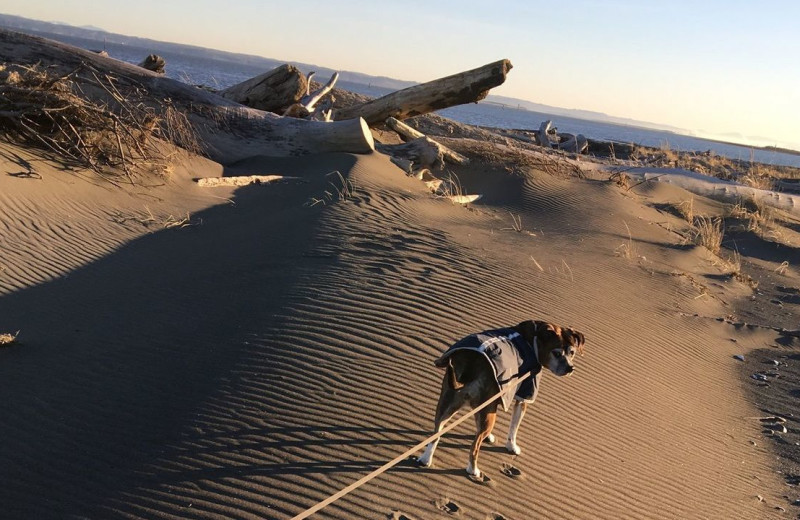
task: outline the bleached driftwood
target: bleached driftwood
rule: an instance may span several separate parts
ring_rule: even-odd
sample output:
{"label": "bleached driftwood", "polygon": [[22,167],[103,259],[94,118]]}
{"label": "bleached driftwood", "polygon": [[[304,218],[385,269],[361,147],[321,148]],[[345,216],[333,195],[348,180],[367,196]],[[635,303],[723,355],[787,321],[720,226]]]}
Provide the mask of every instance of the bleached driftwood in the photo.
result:
{"label": "bleached driftwood", "polygon": [[[333,89],[339,77],[339,73],[335,72],[330,79],[328,83],[314,93],[309,93],[301,99],[299,103],[305,107],[310,113],[314,112],[316,104],[327,94]],[[309,75],[309,86],[310,84],[310,79],[311,75]]]}
{"label": "bleached driftwood", "polygon": [[[466,204],[479,200],[483,196],[478,194],[466,194],[462,193],[462,188],[458,180],[451,175],[446,178],[436,178],[428,168],[424,167],[418,167],[414,169],[415,164],[410,160],[393,156],[391,160],[407,173],[420,180],[436,195],[449,199],[455,203]],[[424,153],[432,152],[437,148],[434,146],[430,146],[426,141],[437,145],[438,144],[423,136],[403,145],[392,145],[397,148],[405,147],[413,142]],[[424,160],[429,160],[433,159],[432,155]],[[441,157],[437,157],[438,160],[441,164]],[[416,151],[417,147],[412,149]]]}
{"label": "bleached driftwood", "polygon": [[394,162],[398,159],[404,159],[412,162],[412,170],[418,170],[423,168],[440,169],[444,166],[443,162],[444,158],[441,145],[430,139],[424,136],[402,144],[388,145],[379,145],[378,150],[391,156]]}
{"label": "bleached driftwood", "polygon": [[[139,62],[139,67],[161,74],[165,74],[165,69],[166,63],[164,58],[155,54],[149,54],[140,64]],[[107,52],[104,56],[108,56]]]}
{"label": "bleached driftwood", "polygon": [[749,187],[733,182],[704,175],[687,170],[664,168],[634,168],[625,171],[625,174],[638,181],[654,181],[668,183],[682,188],[699,195],[729,202],[737,202],[744,199],[752,199],[760,203],[783,210],[800,216],[800,195],[796,195]]}
{"label": "bleached driftwood", "polygon": [[512,67],[510,60],[504,59],[481,67],[407,88],[367,102],[334,111],[334,119],[339,120],[360,117],[364,118],[370,126],[381,124],[390,116],[400,120],[453,106],[480,101],[485,98],[491,88],[501,85]]}
{"label": "bleached driftwood", "polygon": [[468,204],[476,201],[482,198],[482,195],[478,194],[471,194],[467,195],[449,195],[446,197],[455,203],[464,204]]}
{"label": "bleached driftwood", "polygon": [[[116,97],[134,91],[146,91],[155,116],[168,117],[163,111],[168,108],[178,110],[185,114],[204,146],[206,155],[224,164],[255,155],[291,156],[312,153],[335,152],[368,153],[374,150],[374,142],[370,131],[362,118],[328,123],[281,117],[272,113],[247,107],[215,94],[163,76],[134,65],[62,43],[37,37],[0,29],[0,63],[5,62],[31,66],[37,63],[71,79],[86,98],[105,103],[112,112],[121,108]],[[110,92],[95,79],[106,75],[114,77],[116,92]],[[171,101],[167,107],[163,102],[164,98]]]}
{"label": "bleached driftwood", "polygon": [[228,99],[252,108],[279,113],[294,103],[298,103],[308,90],[308,83],[306,78],[294,65],[286,64],[265,73],[232,86],[221,91],[220,95]]}
{"label": "bleached driftwood", "polygon": [[555,143],[551,137],[556,132],[556,128],[552,128],[552,120],[548,120],[541,123],[540,127],[536,135],[540,145],[545,147],[552,148]]}
{"label": "bleached driftwood", "polygon": [[[393,117],[391,117],[386,120],[387,125],[407,140],[412,140],[426,137],[424,134],[400,121]],[[470,159],[437,142],[446,161],[456,164],[468,164]]]}
{"label": "bleached driftwood", "polygon": [[334,73],[327,84],[313,93],[310,92],[310,80],[316,72],[311,72],[308,76],[308,86],[306,95],[301,99],[287,108],[282,115],[290,117],[301,118],[311,118],[326,122],[331,121],[331,110],[324,111],[320,114],[315,114],[317,103],[328,93],[332,90],[339,76],[338,72]]}
{"label": "bleached driftwood", "polygon": [[581,134],[574,135],[572,134],[562,134],[558,137],[566,137],[566,141],[559,142],[558,147],[561,150],[582,154],[588,149],[588,140]]}
{"label": "bleached driftwood", "polygon": [[299,177],[295,177],[275,175],[252,175],[248,176],[214,177],[195,179],[199,187],[221,187],[244,186],[254,184],[267,184],[282,181],[299,180]]}

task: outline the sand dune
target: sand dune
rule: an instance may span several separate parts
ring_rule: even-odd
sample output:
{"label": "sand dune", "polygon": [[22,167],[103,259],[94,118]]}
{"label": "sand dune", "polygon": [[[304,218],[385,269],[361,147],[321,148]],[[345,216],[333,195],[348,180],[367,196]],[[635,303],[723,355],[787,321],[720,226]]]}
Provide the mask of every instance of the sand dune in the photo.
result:
{"label": "sand dune", "polygon": [[[442,518],[457,509],[458,518],[778,518],[786,483],[775,473],[773,450],[752,418],[763,413],[749,397],[742,368],[732,356],[775,344],[778,334],[771,329],[738,327],[712,318],[733,314],[732,304],[752,294],[745,283],[725,279],[703,250],[682,245],[673,231],[680,219],[658,210],[655,203],[687,196],[673,186],[648,186],[642,197],[605,182],[554,177],[534,170],[508,174],[477,163],[458,171],[467,192],[485,195],[470,209],[431,196],[422,183],[404,176],[384,155],[328,154],[299,158],[252,158],[227,168],[198,160],[177,173],[167,186],[132,193],[100,187],[37,163],[44,180],[0,176],[0,331],[21,330],[18,345],[0,350],[0,498],[6,518],[291,518],[422,440],[430,431],[440,375],[431,362],[450,343],[471,332],[535,318],[573,326],[587,335],[587,352],[571,379],[544,376],[542,392],[520,431],[522,455],[512,458],[500,446],[483,448],[480,465],[494,483],[484,487],[467,480],[464,469],[473,428],[470,421],[442,440],[433,469],[401,464],[320,512],[317,518]],[[304,182],[203,191],[190,178],[222,174],[298,175]],[[509,416],[501,413],[497,433],[504,436]],[[188,214],[187,226],[164,226]]]}

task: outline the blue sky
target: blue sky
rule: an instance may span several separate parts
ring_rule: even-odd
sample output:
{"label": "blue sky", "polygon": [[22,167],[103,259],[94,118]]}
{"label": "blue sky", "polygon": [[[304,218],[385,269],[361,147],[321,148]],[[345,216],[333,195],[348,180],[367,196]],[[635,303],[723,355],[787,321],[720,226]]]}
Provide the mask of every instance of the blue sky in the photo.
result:
{"label": "blue sky", "polygon": [[766,143],[800,147],[800,2],[779,0],[770,2],[704,0],[663,2],[624,0],[596,1],[426,1],[416,0],[369,2],[348,0],[260,1],[251,0],[101,1],[4,0],[1,12],[43,20],[95,26],[117,33],[197,45],[408,80],[425,81],[472,68],[506,57],[515,65],[506,83],[492,92],[560,107],[585,109],[717,135],[728,133],[767,137]]}

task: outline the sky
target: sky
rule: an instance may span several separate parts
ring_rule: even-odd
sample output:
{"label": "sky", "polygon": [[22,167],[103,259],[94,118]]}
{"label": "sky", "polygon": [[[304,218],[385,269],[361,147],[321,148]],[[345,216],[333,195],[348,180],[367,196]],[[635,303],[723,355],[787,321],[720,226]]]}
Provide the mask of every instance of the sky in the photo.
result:
{"label": "sky", "polygon": [[559,107],[588,110],[691,130],[702,136],[721,137],[734,134],[767,138],[751,144],[800,147],[800,2],[785,0],[762,2],[734,0],[597,0],[540,1],[480,0],[383,0],[375,2],[348,0],[261,1],[251,0],[138,0],[69,0],[3,0],[0,12],[46,21],[96,27],[120,34],[188,44],[406,80],[427,81],[477,67],[507,57],[514,66],[505,83],[491,93]]}

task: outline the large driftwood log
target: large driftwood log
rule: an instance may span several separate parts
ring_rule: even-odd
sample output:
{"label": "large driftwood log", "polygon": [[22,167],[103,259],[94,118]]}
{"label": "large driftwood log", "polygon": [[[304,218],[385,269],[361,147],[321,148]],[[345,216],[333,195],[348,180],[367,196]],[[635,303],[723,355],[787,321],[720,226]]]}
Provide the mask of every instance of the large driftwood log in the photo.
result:
{"label": "large driftwood log", "polygon": [[223,97],[249,107],[272,112],[281,112],[294,103],[298,103],[308,90],[308,82],[305,76],[293,65],[285,64],[270,71],[225,89],[220,92]]}
{"label": "large driftwood log", "polygon": [[367,102],[338,110],[334,114],[334,119],[339,120],[360,117],[364,118],[370,126],[382,123],[390,116],[400,120],[453,106],[480,101],[485,98],[489,90],[504,83],[507,74],[512,67],[510,60],[504,59],[475,69],[407,88]]}
{"label": "large driftwood log", "polygon": [[[387,125],[407,140],[412,140],[426,137],[424,134],[400,121],[392,117],[391,117],[386,120]],[[446,161],[456,164],[468,164],[470,159],[437,142],[443,156]]]}
{"label": "large driftwood log", "polygon": [[790,194],[754,188],[725,180],[682,169],[638,167],[625,169],[623,173],[640,182],[653,181],[666,183],[681,187],[692,193],[727,202],[735,202],[752,199],[759,203],[786,211],[795,215],[800,215],[800,195]]}
{"label": "large driftwood log", "polygon": [[[166,117],[164,99],[170,99],[169,108],[177,109],[186,115],[211,158],[222,163],[229,163],[254,155],[285,156],[327,152],[367,153],[374,150],[374,141],[366,123],[359,119],[329,123],[281,117],[271,113],[246,107],[217,95],[163,76],[134,65],[55,41],[0,29],[0,62],[31,66],[39,64],[70,78],[87,98],[107,103],[110,110],[119,110],[118,96],[125,96],[127,91],[147,92],[147,98],[157,116]],[[101,87],[94,77],[114,77],[115,93]]]}

